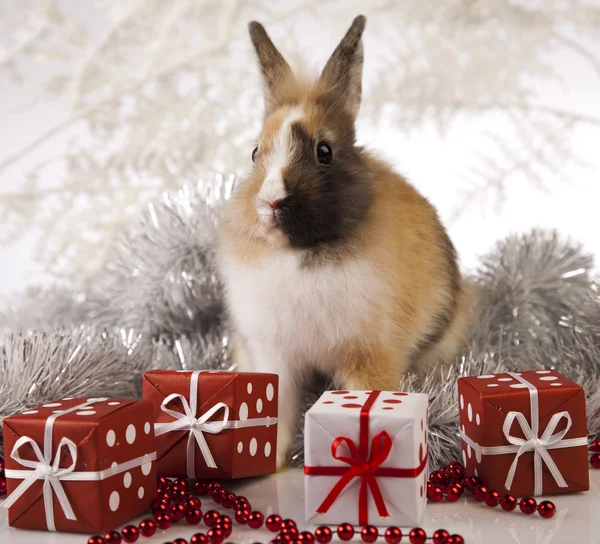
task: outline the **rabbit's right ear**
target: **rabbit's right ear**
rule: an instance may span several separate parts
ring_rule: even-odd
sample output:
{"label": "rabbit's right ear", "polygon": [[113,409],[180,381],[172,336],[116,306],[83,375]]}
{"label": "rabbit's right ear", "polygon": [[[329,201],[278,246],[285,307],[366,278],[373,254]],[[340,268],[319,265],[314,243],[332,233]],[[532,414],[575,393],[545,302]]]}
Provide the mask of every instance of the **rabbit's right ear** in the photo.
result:
{"label": "rabbit's right ear", "polygon": [[256,52],[262,75],[264,86],[266,113],[285,102],[286,96],[295,80],[294,76],[290,67],[271,40],[262,24],[252,20],[249,24],[249,33]]}

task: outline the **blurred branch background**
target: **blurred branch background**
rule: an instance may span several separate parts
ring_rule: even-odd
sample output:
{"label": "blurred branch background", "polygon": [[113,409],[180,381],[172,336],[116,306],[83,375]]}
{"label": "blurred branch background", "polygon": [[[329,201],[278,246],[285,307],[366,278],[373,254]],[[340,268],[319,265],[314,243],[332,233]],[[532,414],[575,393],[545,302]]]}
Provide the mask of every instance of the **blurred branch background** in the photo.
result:
{"label": "blurred branch background", "polygon": [[249,19],[263,21],[278,47],[294,65],[304,62],[315,71],[322,65],[356,13],[368,15],[363,108],[359,122],[359,139],[384,155],[439,207],[466,265],[508,231],[533,226],[554,227],[583,241],[592,252],[600,253],[593,225],[598,225],[600,112],[600,0],[374,0],[370,2],[331,0],[162,0],[0,0],[0,244],[0,280],[4,292],[41,278],[67,282],[88,277],[100,269],[112,244],[128,225],[137,222],[146,201],[164,189],[190,184],[207,172],[245,173],[262,116],[262,102],[257,71],[246,30]]}

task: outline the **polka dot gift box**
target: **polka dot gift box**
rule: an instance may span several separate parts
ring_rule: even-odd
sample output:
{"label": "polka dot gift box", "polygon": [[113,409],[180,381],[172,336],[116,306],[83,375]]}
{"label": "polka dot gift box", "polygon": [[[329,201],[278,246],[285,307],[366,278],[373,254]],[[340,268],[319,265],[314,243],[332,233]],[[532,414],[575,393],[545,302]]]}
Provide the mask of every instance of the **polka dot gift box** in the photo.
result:
{"label": "polka dot gift box", "polygon": [[159,476],[199,478],[240,478],[274,473],[276,469],[276,459],[278,400],[278,378],[277,374],[255,373],[239,373],[215,371],[179,371],[155,370],[144,373],[142,388],[143,398],[152,403],[157,441],[157,472]]}
{"label": "polka dot gift box", "polygon": [[8,496],[2,506],[8,509],[9,524],[14,527],[27,529],[85,533],[102,533],[117,527],[148,510],[156,485],[155,458],[155,439],[151,421],[151,406],[148,402],[128,399],[89,398],[64,398],[4,419],[3,425]]}
{"label": "polka dot gift box", "polygon": [[423,394],[371,391],[331,391],[325,393],[307,412],[305,422],[305,497],[306,521],[317,525],[347,522],[355,525],[406,526],[418,524],[426,508],[428,408],[428,396]]}
{"label": "polka dot gift box", "polygon": [[585,394],[581,387],[552,369],[467,377],[458,379],[460,434],[462,441],[462,457],[467,473],[479,476],[491,488],[517,496],[546,495],[589,490]]}

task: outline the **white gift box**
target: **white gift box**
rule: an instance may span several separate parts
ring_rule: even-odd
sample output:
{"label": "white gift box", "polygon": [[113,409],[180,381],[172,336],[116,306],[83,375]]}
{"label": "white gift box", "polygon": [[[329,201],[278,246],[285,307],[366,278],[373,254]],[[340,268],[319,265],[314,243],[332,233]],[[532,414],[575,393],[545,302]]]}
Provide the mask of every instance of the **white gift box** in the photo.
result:
{"label": "white gift box", "polygon": [[325,393],[307,412],[305,422],[305,501],[306,521],[315,524],[336,524],[347,522],[357,525],[404,526],[419,524],[425,510],[427,499],[427,452],[428,396],[424,394],[368,391],[331,391]]}

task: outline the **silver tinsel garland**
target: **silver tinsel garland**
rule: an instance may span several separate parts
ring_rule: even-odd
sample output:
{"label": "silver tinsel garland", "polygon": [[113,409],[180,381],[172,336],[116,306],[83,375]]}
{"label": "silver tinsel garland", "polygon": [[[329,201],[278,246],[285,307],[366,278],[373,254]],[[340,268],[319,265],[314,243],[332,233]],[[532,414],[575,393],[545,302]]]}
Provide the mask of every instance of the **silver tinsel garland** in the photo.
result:
{"label": "silver tinsel garland", "polygon": [[[169,192],[150,203],[137,228],[123,235],[100,275],[78,289],[31,289],[0,314],[0,418],[60,397],[79,396],[138,396],[142,371],[152,368],[185,369],[236,369],[228,357],[228,333],[223,318],[221,286],[213,268],[213,235],[218,223],[218,204],[231,195],[234,178],[218,175],[176,192]],[[410,373],[398,384],[398,390],[427,392],[430,397],[431,467],[458,458],[459,448],[456,379],[461,376],[521,369],[554,368],[583,386],[586,390],[589,434],[596,437],[600,432],[600,288],[593,278],[593,260],[580,246],[552,232],[538,231],[506,238],[482,262],[469,279],[482,288],[476,328],[471,333],[467,350],[452,367],[438,367],[425,376]],[[304,412],[329,385],[326,377],[318,377],[305,395]],[[293,447],[293,466],[303,465],[303,424],[300,420]]]}

